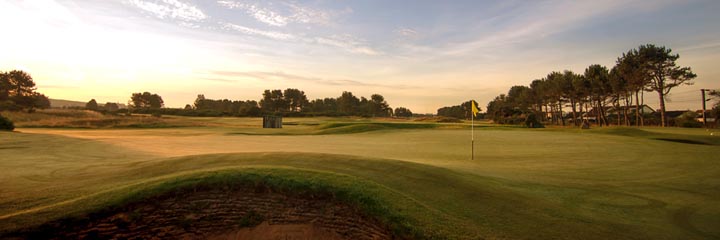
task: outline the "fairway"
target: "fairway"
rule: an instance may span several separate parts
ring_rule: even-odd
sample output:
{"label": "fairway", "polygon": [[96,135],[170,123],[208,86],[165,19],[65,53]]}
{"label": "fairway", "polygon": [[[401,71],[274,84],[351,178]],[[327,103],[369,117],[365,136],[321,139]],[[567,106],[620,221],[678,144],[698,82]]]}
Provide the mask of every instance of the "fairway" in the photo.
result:
{"label": "fairway", "polygon": [[[720,165],[717,161],[720,154],[719,139],[704,130],[675,130],[611,128],[582,131],[574,129],[529,129],[483,125],[476,129],[476,160],[470,160],[469,130],[462,124],[419,127],[412,122],[362,121],[347,119],[335,128],[363,124],[365,130],[352,133],[317,134],[325,122],[336,122],[343,119],[291,119],[284,129],[262,129],[251,126],[257,119],[224,118],[217,126],[147,129],[59,129],[23,128],[11,133],[0,133],[0,169],[0,231],[6,232],[70,215],[91,211],[125,194],[140,192],[144,185],[151,186],[187,176],[223,171],[261,173],[271,176],[303,179],[307,172],[331,183],[363,182],[366,193],[382,202],[387,211],[407,219],[423,237],[458,239],[488,238],[493,239],[720,239]],[[691,139],[701,145],[661,139]],[[377,124],[406,124],[379,128],[366,126]]]}

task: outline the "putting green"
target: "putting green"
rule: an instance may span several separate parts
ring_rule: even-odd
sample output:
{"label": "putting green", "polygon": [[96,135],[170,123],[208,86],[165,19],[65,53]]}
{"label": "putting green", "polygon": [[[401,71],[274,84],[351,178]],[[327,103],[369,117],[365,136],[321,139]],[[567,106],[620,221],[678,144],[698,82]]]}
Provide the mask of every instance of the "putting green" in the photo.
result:
{"label": "putting green", "polygon": [[[324,119],[296,119],[284,129],[257,129],[231,119],[222,119],[224,125],[217,127],[102,130],[58,129],[22,129],[13,133],[0,133],[0,168],[6,171],[0,178],[0,231],[13,230],[26,223],[46,221],[108,203],[111,196],[129,194],[128,187],[149,182],[161,182],[190,174],[248,169],[263,169],[267,171],[309,171],[352,178],[383,190],[372,192],[380,199],[409,219],[428,236],[453,238],[647,239],[695,239],[720,238],[716,225],[720,220],[720,173],[718,137],[699,129],[634,129],[618,128],[583,131],[572,129],[529,129],[486,126],[476,129],[476,160],[470,160],[469,129],[464,125],[446,125],[427,127],[390,127],[371,123],[338,124],[330,129],[352,127],[354,134],[308,134],[327,127]],[[659,138],[697,141],[703,144],[668,141]]]}

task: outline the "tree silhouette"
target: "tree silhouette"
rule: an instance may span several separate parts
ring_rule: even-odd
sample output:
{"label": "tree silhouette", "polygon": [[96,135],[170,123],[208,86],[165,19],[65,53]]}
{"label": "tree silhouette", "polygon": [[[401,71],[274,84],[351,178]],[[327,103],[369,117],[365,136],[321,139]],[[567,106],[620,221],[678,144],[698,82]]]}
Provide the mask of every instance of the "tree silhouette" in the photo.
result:
{"label": "tree silhouette", "polygon": [[129,103],[133,108],[140,109],[159,109],[163,107],[164,103],[161,96],[147,92],[141,93],[132,93],[131,99]]}
{"label": "tree silhouette", "polygon": [[676,65],[675,61],[679,58],[678,54],[672,54],[672,50],[663,46],[659,47],[652,44],[641,45],[638,49],[638,53],[643,64],[643,66],[651,80],[649,84],[645,90],[657,92],[660,100],[661,126],[666,126],[667,122],[665,114],[666,110],[665,101],[665,96],[670,93],[672,88],[682,85],[692,85],[691,80],[698,76],[692,72],[690,67],[681,67]]}
{"label": "tree silhouette", "polygon": [[89,110],[93,110],[94,111],[98,110],[98,105],[95,99],[91,99],[88,103],[87,102],[85,108]]}

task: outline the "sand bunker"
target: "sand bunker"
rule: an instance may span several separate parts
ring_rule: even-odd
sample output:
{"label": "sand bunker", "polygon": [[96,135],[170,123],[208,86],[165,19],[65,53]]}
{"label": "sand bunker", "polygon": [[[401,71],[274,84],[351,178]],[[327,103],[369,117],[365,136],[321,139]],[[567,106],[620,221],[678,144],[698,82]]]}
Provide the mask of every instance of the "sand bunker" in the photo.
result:
{"label": "sand bunker", "polygon": [[206,190],[167,194],[115,209],[92,215],[80,220],[67,220],[48,224],[36,232],[25,235],[20,238],[41,239],[326,239],[330,240],[349,239],[393,239],[391,232],[376,220],[361,213],[358,209],[334,200],[331,196],[311,195],[297,196],[273,192],[269,190],[248,189],[236,190]]}

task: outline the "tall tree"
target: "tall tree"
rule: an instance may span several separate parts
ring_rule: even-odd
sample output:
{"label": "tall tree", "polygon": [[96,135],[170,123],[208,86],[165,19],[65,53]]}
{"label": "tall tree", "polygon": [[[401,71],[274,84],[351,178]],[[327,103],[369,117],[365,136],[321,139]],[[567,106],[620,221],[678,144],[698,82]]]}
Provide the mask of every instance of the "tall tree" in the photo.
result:
{"label": "tall tree", "polygon": [[558,123],[564,125],[562,109],[562,105],[564,94],[564,88],[566,87],[564,82],[565,77],[562,73],[554,71],[547,75],[545,82],[546,86],[546,90],[548,94],[552,115],[552,119]]}
{"label": "tall tree", "polygon": [[509,102],[505,94],[500,94],[502,95],[497,96],[494,100],[490,101],[487,106],[487,117],[489,117],[496,123],[503,124],[507,123],[508,119],[512,116],[514,112],[514,108]]}
{"label": "tall tree", "polygon": [[[609,77],[609,84],[611,88],[612,97],[612,101],[615,108],[616,115],[617,125],[621,125],[622,120],[626,125],[628,121],[627,114],[627,106],[628,108],[627,99],[628,88],[627,80],[620,73],[619,69],[615,66],[610,70]],[[623,99],[625,103],[625,107],[621,109],[620,104]],[[620,117],[621,112],[623,114],[623,118]]]}
{"label": "tall tree", "polygon": [[647,86],[647,90],[657,92],[660,101],[661,123],[663,127],[667,126],[667,122],[665,114],[666,110],[665,102],[665,98],[670,92],[672,88],[682,85],[692,85],[691,80],[698,76],[692,72],[690,67],[681,67],[676,65],[675,61],[679,58],[679,54],[672,54],[672,50],[663,46],[659,47],[652,44],[638,46],[638,52],[643,62],[643,67],[652,81]]}
{"label": "tall tree", "polygon": [[533,102],[531,90],[528,86],[517,85],[511,87],[507,94],[508,102],[512,105],[519,110],[524,112],[529,111],[530,107]]}
{"label": "tall tree", "polygon": [[95,111],[98,110],[98,105],[96,100],[95,99],[91,99],[87,104],[86,102],[85,108],[89,110]]}
{"label": "tall tree", "polygon": [[546,115],[542,109],[545,104],[544,79],[536,79],[531,82],[530,87],[530,96],[533,102],[536,115],[540,115],[544,116],[540,119],[544,122],[546,119]]}
{"label": "tall tree", "polygon": [[379,94],[373,94],[368,102],[370,113],[373,116],[386,117],[391,115],[392,114],[392,110],[389,106],[389,105],[385,100],[383,96]]}
{"label": "tall tree", "polygon": [[397,117],[403,117],[407,118],[408,117],[412,117],[413,114],[411,110],[404,107],[396,107],[394,111],[394,116]]}
{"label": "tall tree", "polygon": [[8,74],[4,72],[0,72],[0,102],[9,100],[11,87],[12,88],[13,88],[10,82],[10,78]]}
{"label": "tall tree", "polygon": [[642,110],[643,106],[641,106],[640,96],[642,91],[644,91],[646,85],[650,84],[650,79],[643,65],[643,61],[640,56],[637,49],[630,49],[627,53],[623,53],[621,57],[616,60],[616,67],[619,75],[627,81],[627,90],[633,94],[635,98],[635,125],[639,126],[644,124],[644,118]]}
{"label": "tall tree", "polygon": [[[590,81],[583,75],[580,75],[579,78],[574,79],[573,83],[573,87],[575,94],[577,94],[580,113],[578,114],[581,116],[587,116],[588,111],[589,113],[588,103],[590,103],[590,97],[592,93]],[[582,118],[583,122],[587,120],[586,118]]]}
{"label": "tall tree", "polygon": [[356,113],[359,109],[360,104],[360,100],[356,97],[350,92],[344,91],[341,96],[337,98],[337,104],[338,110],[340,113],[351,114]]}
{"label": "tall tree", "polygon": [[198,94],[198,95],[195,101],[194,102],[194,109],[196,109],[201,110],[205,108],[205,98],[204,94]]}
{"label": "tall tree", "polygon": [[573,120],[573,124],[577,126],[578,125],[577,116],[577,106],[580,96],[581,96],[574,86],[577,79],[581,78],[581,76],[569,70],[565,70],[563,73],[563,77],[561,89],[564,97],[570,102],[572,112]]}
{"label": "tall tree", "polygon": [[164,106],[164,102],[161,96],[148,92],[141,93],[134,93],[131,95],[131,99],[129,103],[133,108],[140,109],[159,109]]}
{"label": "tall tree", "polygon": [[595,105],[596,116],[596,120],[601,127],[603,124],[608,125],[605,109],[605,101],[607,97],[611,90],[609,79],[609,72],[607,68],[603,66],[597,64],[593,64],[586,69],[584,74],[585,78],[589,81],[591,89],[591,99]]}
{"label": "tall tree", "polygon": [[0,110],[19,110],[26,109],[30,112],[34,111],[35,108],[46,108],[50,107],[49,99],[44,95],[36,92],[35,83],[30,74],[20,70],[13,70],[9,72],[0,72]]}
{"label": "tall tree", "polygon": [[107,102],[104,106],[105,110],[110,112],[114,112],[119,110],[119,107],[117,103]]}
{"label": "tall tree", "polygon": [[303,111],[301,110],[309,104],[308,100],[304,92],[297,89],[296,89],[289,88],[284,91],[283,95],[284,99],[288,106],[290,111],[294,112],[298,112]]}
{"label": "tall tree", "polygon": [[261,109],[265,112],[284,112],[288,109],[288,105],[284,97],[282,90],[265,90],[263,94],[263,98],[260,102]]}
{"label": "tall tree", "polygon": [[35,84],[32,77],[27,73],[23,71],[19,70],[13,70],[6,73],[9,82],[12,87],[10,90],[10,94],[16,96],[25,96],[32,95],[36,89]]}

